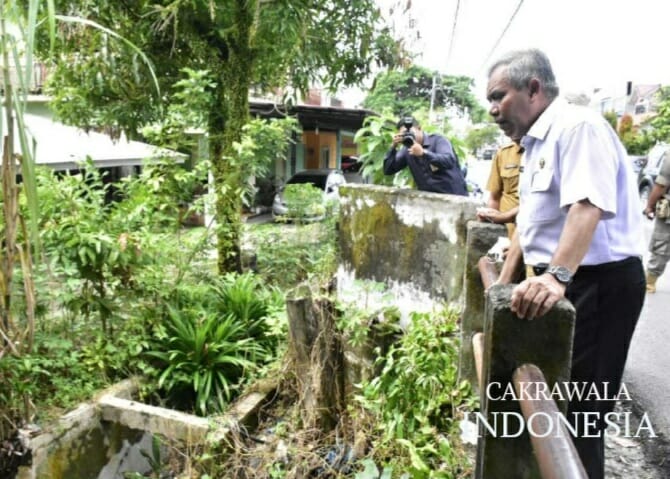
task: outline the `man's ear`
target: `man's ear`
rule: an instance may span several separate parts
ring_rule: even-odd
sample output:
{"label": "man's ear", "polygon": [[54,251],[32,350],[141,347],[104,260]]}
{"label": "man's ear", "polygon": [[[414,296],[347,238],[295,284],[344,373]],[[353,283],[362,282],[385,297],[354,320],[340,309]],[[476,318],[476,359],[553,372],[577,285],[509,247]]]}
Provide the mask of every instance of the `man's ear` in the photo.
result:
{"label": "man's ear", "polygon": [[540,83],[538,79],[534,78],[532,78],[529,82],[528,86],[530,95],[532,97],[539,93],[540,91]]}

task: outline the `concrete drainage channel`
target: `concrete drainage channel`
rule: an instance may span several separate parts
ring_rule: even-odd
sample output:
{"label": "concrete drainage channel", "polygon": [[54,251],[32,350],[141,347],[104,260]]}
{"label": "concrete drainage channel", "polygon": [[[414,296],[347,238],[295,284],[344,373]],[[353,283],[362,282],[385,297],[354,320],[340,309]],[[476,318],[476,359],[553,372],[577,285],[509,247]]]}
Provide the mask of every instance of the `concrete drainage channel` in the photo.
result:
{"label": "concrete drainage channel", "polygon": [[138,379],[130,379],[121,382],[102,392],[94,401],[82,405],[63,416],[47,431],[22,430],[20,434],[32,456],[32,465],[19,468],[16,479],[115,479],[124,477],[125,472],[151,473],[151,465],[142,452],[151,451],[152,436],[156,435],[191,445],[221,442],[236,426],[246,426],[255,422],[260,408],[270,400],[276,389],[276,385],[266,385],[262,391],[250,393],[242,397],[223,416],[204,418],[164,408],[144,404],[132,399],[139,389]]}

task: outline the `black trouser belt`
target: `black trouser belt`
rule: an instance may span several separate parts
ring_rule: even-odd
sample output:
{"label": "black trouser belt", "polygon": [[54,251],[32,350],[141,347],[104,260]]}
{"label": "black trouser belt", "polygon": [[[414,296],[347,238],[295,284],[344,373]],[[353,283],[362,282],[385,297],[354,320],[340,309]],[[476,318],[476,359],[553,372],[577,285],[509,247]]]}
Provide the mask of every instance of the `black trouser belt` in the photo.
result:
{"label": "black trouser belt", "polygon": [[[629,257],[622,260],[598,264],[599,265],[583,265],[578,268],[575,274],[584,273],[600,273],[627,265],[640,260],[639,257]],[[535,265],[529,265],[532,269],[535,275],[539,276],[545,273],[549,265],[548,263],[539,263]]]}

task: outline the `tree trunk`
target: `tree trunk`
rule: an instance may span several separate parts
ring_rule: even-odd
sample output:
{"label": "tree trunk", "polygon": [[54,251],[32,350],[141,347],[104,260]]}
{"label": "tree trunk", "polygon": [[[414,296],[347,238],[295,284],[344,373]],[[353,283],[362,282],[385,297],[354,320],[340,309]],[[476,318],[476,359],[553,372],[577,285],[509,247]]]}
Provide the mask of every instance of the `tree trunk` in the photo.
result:
{"label": "tree trunk", "polygon": [[341,339],[335,328],[336,311],[332,301],[325,297],[314,297],[308,287],[304,286],[295,290],[287,300],[287,308],[289,324],[289,345],[293,361],[294,373],[299,383],[302,421],[306,428],[317,428],[327,433],[336,426],[344,406],[344,363]]}
{"label": "tree trunk", "polygon": [[228,55],[226,61],[222,62],[223,68],[219,76],[209,123],[210,143],[210,150],[216,198],[215,202],[218,267],[220,273],[242,271],[240,250],[241,236],[242,184],[241,169],[232,144],[241,138],[242,127],[249,121],[249,91],[251,83],[253,60],[253,52],[250,46],[255,7],[255,2],[237,2],[231,14],[234,15],[236,28],[226,43],[229,47],[228,52],[221,52],[221,56]]}

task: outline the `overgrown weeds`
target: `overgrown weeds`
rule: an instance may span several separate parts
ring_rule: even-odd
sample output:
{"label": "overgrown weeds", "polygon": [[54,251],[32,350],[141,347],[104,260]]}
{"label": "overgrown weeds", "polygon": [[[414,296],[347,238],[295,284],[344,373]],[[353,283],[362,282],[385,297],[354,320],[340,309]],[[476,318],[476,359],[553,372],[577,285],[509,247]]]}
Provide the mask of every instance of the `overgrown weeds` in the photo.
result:
{"label": "overgrown weeds", "polygon": [[[446,310],[429,314],[413,314],[411,326],[383,354],[379,347],[376,367],[382,372],[357,385],[349,396],[348,409],[343,411],[334,430],[327,433],[313,429],[305,429],[300,408],[303,387],[293,378],[290,362],[285,362],[280,396],[265,412],[263,422],[253,431],[241,430],[234,436],[229,453],[218,468],[206,470],[211,477],[248,478],[302,478],[306,477],[371,479],[388,478],[437,478],[452,479],[469,477],[472,472],[469,455],[459,441],[461,410],[473,408],[475,400],[468,384],[457,381],[458,338],[455,311]],[[338,322],[349,329],[338,334],[361,337],[363,333],[352,334],[357,322],[359,328],[369,331],[370,322],[356,311],[356,318]]]}
{"label": "overgrown weeds", "polygon": [[457,315],[453,311],[445,310],[434,314],[414,313],[406,333],[398,343],[391,346],[387,355],[378,357],[377,363],[383,368],[380,375],[363,384],[356,398],[360,406],[360,419],[371,426],[370,436],[375,437],[373,457],[376,462],[407,473],[413,478],[446,478],[468,477],[470,472],[464,448],[459,444],[461,411],[473,407],[475,401],[468,382],[458,382],[458,352]]}

